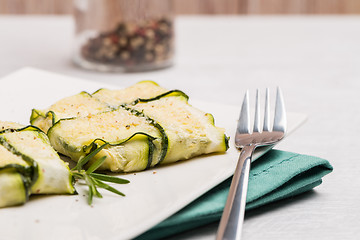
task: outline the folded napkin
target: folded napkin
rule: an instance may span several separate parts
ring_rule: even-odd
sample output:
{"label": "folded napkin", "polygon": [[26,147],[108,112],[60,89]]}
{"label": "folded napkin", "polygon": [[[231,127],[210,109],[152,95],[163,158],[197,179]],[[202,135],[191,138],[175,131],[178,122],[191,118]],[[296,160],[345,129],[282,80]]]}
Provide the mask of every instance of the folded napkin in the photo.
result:
{"label": "folded napkin", "polygon": [[[316,157],[277,150],[271,150],[259,159],[252,163],[249,179],[246,210],[252,209],[275,201],[297,195],[310,190],[322,183],[322,177],[331,172],[333,168],[327,160]],[[231,178],[229,178],[175,214],[135,239],[140,240],[145,240],[158,239],[169,236],[207,224],[219,220],[222,214],[228,194]]]}

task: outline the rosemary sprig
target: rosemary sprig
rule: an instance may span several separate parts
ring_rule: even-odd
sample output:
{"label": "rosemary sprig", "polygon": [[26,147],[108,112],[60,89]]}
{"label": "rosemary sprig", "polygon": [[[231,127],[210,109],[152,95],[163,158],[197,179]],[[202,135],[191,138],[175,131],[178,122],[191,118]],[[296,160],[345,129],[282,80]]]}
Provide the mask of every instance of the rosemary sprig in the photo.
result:
{"label": "rosemary sprig", "polygon": [[83,166],[87,163],[99,152],[109,144],[107,142],[93,151],[85,157],[79,160],[77,164],[71,171],[75,179],[78,180],[80,179],[85,181],[89,188],[88,193],[88,204],[91,205],[94,197],[102,198],[101,194],[97,188],[102,188],[119,195],[124,196],[126,195],[105,183],[103,182],[109,182],[119,184],[126,184],[130,182],[128,180],[112,176],[109,176],[104,174],[94,173],[94,171],[100,167],[104,162],[107,156],[104,156],[98,159],[93,163],[90,166],[87,170],[83,170]]}

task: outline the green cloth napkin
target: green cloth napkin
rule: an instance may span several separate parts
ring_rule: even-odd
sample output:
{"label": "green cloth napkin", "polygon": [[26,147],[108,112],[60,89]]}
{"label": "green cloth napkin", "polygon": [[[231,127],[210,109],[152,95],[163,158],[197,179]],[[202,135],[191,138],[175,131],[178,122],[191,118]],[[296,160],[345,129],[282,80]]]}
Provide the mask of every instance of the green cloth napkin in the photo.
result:
{"label": "green cloth napkin", "polygon": [[[297,195],[310,190],[322,183],[322,177],[331,172],[333,168],[327,160],[316,157],[277,150],[271,150],[259,159],[252,163],[249,179],[246,210],[252,209],[278,200]],[[227,197],[231,179],[229,178],[175,214],[135,239],[140,240],[147,240],[158,239],[169,236],[207,224],[219,220],[221,216]]]}

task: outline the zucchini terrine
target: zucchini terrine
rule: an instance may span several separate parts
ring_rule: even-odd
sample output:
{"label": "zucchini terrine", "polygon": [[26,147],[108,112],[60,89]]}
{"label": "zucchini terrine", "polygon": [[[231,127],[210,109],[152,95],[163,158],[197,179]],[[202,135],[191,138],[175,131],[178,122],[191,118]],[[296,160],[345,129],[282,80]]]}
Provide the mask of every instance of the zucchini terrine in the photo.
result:
{"label": "zucchini terrine", "polygon": [[[150,81],[143,81],[125,89],[117,90],[101,89],[92,94],[81,93],[82,97],[76,95],[59,101],[44,111],[34,110],[30,122],[46,131],[53,147],[59,152],[69,157],[77,162],[104,144],[108,144],[93,158],[92,162],[106,155],[105,163],[99,169],[117,172],[127,172],[140,171],[161,164],[170,163],[209,153],[224,153],[228,147],[228,141],[224,129],[215,126],[213,116],[190,105],[186,94],[178,90],[167,90]],[[84,108],[84,101],[88,102]],[[67,111],[69,105],[71,110]]]}

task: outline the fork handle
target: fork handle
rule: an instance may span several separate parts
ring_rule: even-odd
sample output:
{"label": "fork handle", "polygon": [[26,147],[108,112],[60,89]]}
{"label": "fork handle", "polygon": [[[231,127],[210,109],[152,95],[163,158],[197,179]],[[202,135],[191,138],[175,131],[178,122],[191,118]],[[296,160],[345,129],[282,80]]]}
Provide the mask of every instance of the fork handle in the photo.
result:
{"label": "fork handle", "polygon": [[251,160],[252,154],[255,148],[255,145],[246,145],[241,151],[235,172],[233,176],[228,196],[226,203],[220,222],[216,238],[218,240],[228,239],[229,240],[240,240],[244,216],[249,176]]}

